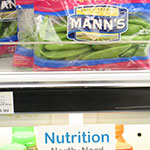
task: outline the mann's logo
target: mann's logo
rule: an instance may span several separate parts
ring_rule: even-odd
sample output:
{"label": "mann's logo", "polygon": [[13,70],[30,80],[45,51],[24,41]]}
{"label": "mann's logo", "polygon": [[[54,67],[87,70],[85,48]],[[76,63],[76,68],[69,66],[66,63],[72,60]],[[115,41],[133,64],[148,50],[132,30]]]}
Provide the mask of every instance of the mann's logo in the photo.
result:
{"label": "mann's logo", "polygon": [[16,6],[15,1],[11,0],[2,0],[1,3],[1,10],[3,10],[14,9]]}
{"label": "mann's logo", "polygon": [[120,40],[121,33],[125,32],[128,28],[128,12],[126,8],[121,8],[116,6],[110,5],[95,5],[91,6],[84,6],[76,7],[74,11],[74,14],[69,16],[68,19],[68,37],[69,39],[78,40],[92,40],[96,41],[107,40]]}

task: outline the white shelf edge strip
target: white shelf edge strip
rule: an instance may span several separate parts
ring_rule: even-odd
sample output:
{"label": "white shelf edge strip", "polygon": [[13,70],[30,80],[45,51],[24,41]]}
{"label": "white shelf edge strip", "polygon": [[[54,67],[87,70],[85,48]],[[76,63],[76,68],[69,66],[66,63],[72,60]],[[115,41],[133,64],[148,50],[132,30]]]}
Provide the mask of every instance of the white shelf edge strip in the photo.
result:
{"label": "white shelf edge strip", "polygon": [[105,87],[150,87],[150,71],[112,71],[114,72],[109,71],[107,71],[102,72],[52,72],[40,73],[36,72],[30,73],[32,72],[26,73],[28,72],[19,73],[21,72],[0,73],[0,88],[5,88],[10,87],[14,88],[15,87],[19,88],[20,87],[70,87],[87,86],[100,87],[98,86]]}
{"label": "white shelf edge strip", "polygon": [[127,87],[129,88],[136,87],[134,88],[141,87],[150,87],[150,83],[144,83],[146,84],[142,83],[141,84],[139,83],[117,83],[119,84],[115,83],[114,84],[112,83],[106,83],[92,84],[94,83],[90,84],[86,83],[87,84],[66,84],[68,83],[60,84],[41,84],[43,83],[35,84],[17,84],[14,83],[10,84],[0,84],[0,88],[2,89],[11,88],[66,88],[73,87],[71,88],[75,87],[73,88],[77,87],[75,88],[82,87],[97,87],[112,88],[123,88]]}

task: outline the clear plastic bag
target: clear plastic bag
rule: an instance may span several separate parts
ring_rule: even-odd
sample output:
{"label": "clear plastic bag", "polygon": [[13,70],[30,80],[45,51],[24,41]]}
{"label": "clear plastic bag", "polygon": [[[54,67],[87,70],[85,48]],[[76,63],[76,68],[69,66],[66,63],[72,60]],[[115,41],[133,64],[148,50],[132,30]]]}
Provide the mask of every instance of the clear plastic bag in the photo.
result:
{"label": "clear plastic bag", "polygon": [[[34,58],[34,71],[52,71],[61,70],[66,71],[70,70],[72,71],[77,70],[81,71],[104,70],[145,70],[149,69],[149,49],[150,51],[149,43],[144,42],[150,40],[150,0],[121,0],[117,1],[85,0],[82,1],[60,0],[55,1],[51,0],[35,0],[35,11],[36,33],[37,41],[50,42],[57,42],[66,41],[71,43],[65,44],[57,44],[37,45],[35,49]],[[115,41],[128,41],[124,43],[115,43]],[[139,43],[131,43],[131,41],[144,41]],[[79,42],[86,42],[86,44],[82,43],[76,43]],[[109,44],[106,43],[111,41],[113,42]],[[100,41],[105,43],[99,44]],[[71,42],[76,41],[75,44]],[[94,41],[93,45],[91,41]]]}
{"label": "clear plastic bag", "polygon": [[[17,6],[18,24],[18,38],[19,42],[30,42],[34,41],[34,37],[35,31],[34,32],[35,26],[34,19],[34,15],[33,0],[28,0],[20,1],[22,0],[17,0]],[[32,67],[33,65],[33,55],[34,45],[18,45],[15,52],[13,62],[13,66],[18,67]]]}
{"label": "clear plastic bag", "polygon": [[[0,4],[0,42],[14,42],[18,40],[17,37],[17,22],[16,18],[17,20],[16,13],[16,5],[14,0],[9,0],[11,1],[6,0],[2,0]],[[0,56],[4,56],[3,57],[6,55],[14,53],[16,46],[14,45],[0,45]]]}

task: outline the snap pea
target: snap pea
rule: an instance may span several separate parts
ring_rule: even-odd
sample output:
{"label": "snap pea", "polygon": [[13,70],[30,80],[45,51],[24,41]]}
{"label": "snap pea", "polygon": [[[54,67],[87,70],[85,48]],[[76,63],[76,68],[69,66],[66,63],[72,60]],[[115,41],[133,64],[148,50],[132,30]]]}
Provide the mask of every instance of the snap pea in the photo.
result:
{"label": "snap pea", "polygon": [[146,21],[145,20],[140,18],[135,18],[137,19],[129,19],[128,23],[131,24],[140,25],[144,27],[145,28],[150,28],[150,24]]}
{"label": "snap pea", "polygon": [[104,50],[108,48],[115,47],[120,47],[121,46],[126,45],[128,44],[120,43],[118,44],[113,44],[99,45],[92,45],[92,48],[95,50]]}
{"label": "snap pea", "polygon": [[137,39],[137,41],[140,40],[150,40],[150,35],[139,35],[134,38],[132,39],[136,41]]}
{"label": "snap pea", "polygon": [[71,61],[76,60],[78,59],[75,57],[69,57],[64,59],[67,61]]}
{"label": "snap pea", "polygon": [[55,31],[58,33],[62,32],[60,33],[66,33],[67,31],[67,27],[65,26],[57,26],[59,27],[55,27]]}
{"label": "snap pea", "polygon": [[[46,16],[45,17],[41,25],[40,25],[38,33],[39,33],[38,36],[38,41],[59,41],[61,40],[59,39],[64,40],[66,32],[65,31],[67,30],[66,26],[62,25],[64,26],[57,25],[57,24],[53,26],[56,26],[56,29],[52,26],[51,25],[49,22],[49,18],[50,17]],[[63,32],[58,32],[59,30],[62,31],[63,29]]]}
{"label": "snap pea", "polygon": [[150,40],[150,35],[141,35],[144,36],[144,40]]}
{"label": "snap pea", "polygon": [[138,36],[133,39],[133,40],[138,41],[143,40],[145,39],[141,36]]}
{"label": "snap pea", "polygon": [[128,50],[131,46],[131,44],[127,44],[129,45],[125,45],[118,47],[114,47],[103,50],[105,51],[100,51],[94,52],[84,57],[83,60],[89,60],[100,59],[111,58],[115,58],[120,57],[118,56],[124,52],[124,51]]}
{"label": "snap pea", "polygon": [[40,53],[44,56],[49,59],[59,59],[71,57],[76,56],[89,51],[91,50],[91,47],[89,47],[85,48],[76,50],[70,50],[69,52],[67,51],[41,51]]}
{"label": "snap pea", "polygon": [[67,28],[67,24],[61,21],[61,22],[58,23],[58,22],[54,24],[53,23],[54,28],[56,28],[64,26]]}
{"label": "snap pea", "polygon": [[89,52],[86,52],[77,56],[73,57],[66,58],[65,60],[67,61],[80,60],[81,60],[86,56],[91,53],[91,51],[87,51]]}
{"label": "snap pea", "polygon": [[81,44],[47,44],[49,45],[45,45],[45,49],[48,50],[54,51],[65,50],[72,50],[79,49],[87,47],[89,47],[89,45]]}
{"label": "snap pea", "polygon": [[95,50],[102,50],[107,48],[109,46],[107,45],[92,45],[92,48]]}
{"label": "snap pea", "polygon": [[140,25],[133,24],[129,24],[128,26],[128,30],[124,33],[121,35],[129,35],[127,36],[132,35],[139,32],[142,28],[142,26]]}
{"label": "snap pea", "polygon": [[65,41],[63,40],[67,39],[67,35],[63,33],[59,33],[57,34],[62,41]]}
{"label": "snap pea", "polygon": [[135,46],[134,48],[131,48],[124,53],[119,56],[121,57],[130,57],[134,56],[134,54],[136,50]]}
{"label": "snap pea", "polygon": [[60,39],[63,41],[70,41],[67,37],[67,35],[65,35]]}
{"label": "snap pea", "polygon": [[121,38],[122,41],[129,41],[135,38],[137,35],[132,35],[128,36],[126,35],[122,35]]}
{"label": "snap pea", "polygon": [[41,50],[39,46],[41,45],[36,45],[34,52],[34,55],[38,56],[36,57],[41,57],[41,52],[40,54]]}
{"label": "snap pea", "polygon": [[142,47],[138,49],[137,50],[134,55],[135,56],[144,56],[142,57],[148,56],[148,49],[147,51],[145,46],[145,48],[143,47]]}
{"label": "snap pea", "polygon": [[[39,44],[41,45],[37,44],[39,45],[35,45],[35,49],[34,52],[36,56],[40,57],[41,56],[40,52],[44,49],[44,44]],[[41,39],[41,41],[42,41],[41,37],[39,35],[39,41]]]}

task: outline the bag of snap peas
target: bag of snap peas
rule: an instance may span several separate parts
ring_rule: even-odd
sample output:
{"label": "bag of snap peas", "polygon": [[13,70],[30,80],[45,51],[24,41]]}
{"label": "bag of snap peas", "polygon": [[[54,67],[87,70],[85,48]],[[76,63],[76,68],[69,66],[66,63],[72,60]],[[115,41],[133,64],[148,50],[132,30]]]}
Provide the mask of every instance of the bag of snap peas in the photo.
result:
{"label": "bag of snap peas", "polygon": [[[17,24],[16,17],[17,19],[16,12],[16,5],[15,0],[1,0],[0,3],[0,42],[16,42],[18,40],[17,37]],[[16,46],[14,45],[0,45],[0,56],[5,55],[12,54],[15,50]]]}
{"label": "bag of snap peas", "polygon": [[[150,49],[148,41],[150,40],[150,0],[35,0],[34,2],[36,29],[36,36],[38,41],[49,42],[60,42],[56,44],[52,43],[45,45],[36,45],[34,56],[34,70],[37,71],[70,71],[115,70],[140,70],[149,69],[149,51]],[[135,43],[131,42],[135,40]]]}
{"label": "bag of snap peas", "polygon": [[[18,41],[21,42],[30,42],[34,41],[34,22],[34,15],[33,0],[16,0],[17,7],[18,23]],[[32,67],[33,65],[33,55],[34,45],[18,45],[16,48],[14,55],[13,64],[13,66],[18,67]]]}

